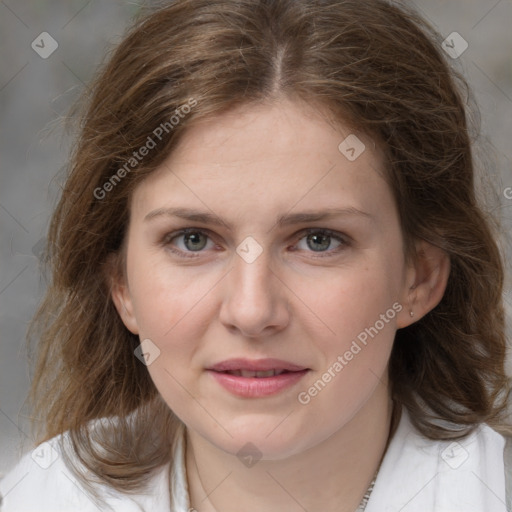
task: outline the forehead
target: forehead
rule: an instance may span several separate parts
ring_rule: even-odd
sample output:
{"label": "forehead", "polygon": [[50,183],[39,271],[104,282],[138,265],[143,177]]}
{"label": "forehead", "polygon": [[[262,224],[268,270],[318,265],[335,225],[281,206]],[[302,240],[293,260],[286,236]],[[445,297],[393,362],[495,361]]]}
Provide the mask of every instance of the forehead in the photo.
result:
{"label": "forehead", "polygon": [[384,179],[382,154],[371,138],[341,125],[334,127],[317,110],[302,103],[284,101],[276,104],[245,106],[213,118],[196,123],[187,130],[178,145],[164,163],[138,186],[133,197],[133,211],[145,216],[150,209],[177,206],[192,206],[214,211],[230,210],[240,216],[246,211],[263,213],[264,209],[288,211],[296,206],[299,210],[305,207],[357,208],[363,210],[365,206],[386,206],[390,199],[390,191]]}

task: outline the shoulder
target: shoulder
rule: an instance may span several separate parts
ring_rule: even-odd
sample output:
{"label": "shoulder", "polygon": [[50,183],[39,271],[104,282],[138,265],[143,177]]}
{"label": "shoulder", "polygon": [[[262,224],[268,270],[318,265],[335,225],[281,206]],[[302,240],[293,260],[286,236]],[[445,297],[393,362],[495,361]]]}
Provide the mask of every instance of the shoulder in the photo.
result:
{"label": "shoulder", "polygon": [[425,454],[429,454],[431,458],[438,459],[451,469],[455,466],[462,465],[468,456],[490,459],[497,459],[503,463],[506,452],[505,448],[507,441],[507,437],[495,430],[487,424],[479,424],[473,431],[463,438],[458,440],[442,440],[434,441],[425,437],[421,434],[413,427],[408,413],[404,411],[402,420],[400,425],[401,429],[401,435],[397,436],[402,448],[407,446],[412,450],[419,450]]}
{"label": "shoulder", "polygon": [[485,475],[487,470],[491,471],[500,481],[504,478],[507,440],[502,434],[485,424],[480,424],[469,434],[462,439],[454,440],[442,440],[434,441],[426,438],[410,427],[409,434],[404,442],[409,443],[412,450],[419,450],[428,456],[424,458],[435,462],[439,474],[447,473],[452,477],[466,473]]}
{"label": "shoulder", "polygon": [[0,493],[2,497],[2,511],[21,512],[33,510],[43,511],[72,509],[81,510],[85,512],[97,510],[96,506],[82,486],[75,478],[63,460],[60,444],[63,436],[58,436],[38,446],[30,452],[25,454],[18,463],[0,482]]}
{"label": "shoulder", "polygon": [[[98,510],[111,510],[122,512],[149,510],[153,512],[169,511],[168,466],[155,473],[148,487],[149,493],[142,495],[137,495],[119,492],[110,487],[94,485],[94,490],[98,493],[99,500],[76,478],[65,462],[62,451],[66,438],[65,433],[39,445],[32,451],[24,455],[14,468],[0,480],[0,512],[60,512],[78,510],[82,512],[98,512]],[[66,454],[70,453],[66,448]]]}
{"label": "shoulder", "polygon": [[[505,486],[506,466],[506,438],[487,425],[481,424],[467,436],[458,440],[432,440],[421,435],[412,425],[407,413],[405,413],[383,459],[381,467],[366,512],[389,512],[403,509],[409,512],[422,512],[433,510],[437,512],[506,512],[505,504],[507,497]],[[400,486],[396,486],[396,482],[400,482]]]}

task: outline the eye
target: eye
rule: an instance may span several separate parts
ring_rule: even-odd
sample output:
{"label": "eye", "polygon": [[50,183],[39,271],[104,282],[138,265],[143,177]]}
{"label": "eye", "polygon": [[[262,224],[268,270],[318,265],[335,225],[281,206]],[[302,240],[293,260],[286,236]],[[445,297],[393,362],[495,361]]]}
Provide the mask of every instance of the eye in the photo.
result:
{"label": "eye", "polygon": [[[301,249],[309,252],[326,253],[314,257],[320,257],[331,256],[338,253],[345,248],[350,245],[348,237],[333,231],[324,229],[316,229],[312,228],[305,231],[306,235],[302,237],[299,241],[305,240],[307,249]],[[328,250],[334,240],[338,243],[334,249]]]}
{"label": "eye", "polygon": [[[162,244],[167,247],[173,252],[183,257],[197,257],[195,254],[189,254],[195,252],[199,253],[206,247],[208,238],[210,238],[207,232],[194,228],[186,228],[176,232],[166,235],[162,241]],[[174,240],[182,238],[182,245],[176,249],[172,243]]]}
{"label": "eye", "polygon": [[[211,239],[209,232],[198,228],[183,228],[185,229],[165,235],[162,240],[161,244],[180,257],[189,258],[199,257],[201,252],[205,249],[211,249],[216,246]],[[306,235],[300,238],[299,241],[305,240],[307,248],[299,247],[300,243],[295,246],[307,252],[320,253],[313,257],[327,257],[335,255],[350,245],[350,238],[340,233],[325,229],[311,228],[301,233]],[[329,250],[333,240],[335,240],[337,244],[333,249]],[[176,242],[176,240],[180,241],[181,238],[181,244]],[[208,248],[208,239],[211,243]]]}

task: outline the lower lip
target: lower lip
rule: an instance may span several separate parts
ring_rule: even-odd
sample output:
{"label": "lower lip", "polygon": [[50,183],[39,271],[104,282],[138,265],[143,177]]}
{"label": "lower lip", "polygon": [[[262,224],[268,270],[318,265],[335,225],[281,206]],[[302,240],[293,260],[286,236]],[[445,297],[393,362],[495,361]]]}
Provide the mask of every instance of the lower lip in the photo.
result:
{"label": "lower lip", "polygon": [[247,398],[255,398],[268,396],[276,394],[283,390],[292,386],[298,382],[309,370],[305,370],[285,373],[276,376],[259,378],[255,377],[243,377],[215,371],[207,370],[223,387],[235,395]]}

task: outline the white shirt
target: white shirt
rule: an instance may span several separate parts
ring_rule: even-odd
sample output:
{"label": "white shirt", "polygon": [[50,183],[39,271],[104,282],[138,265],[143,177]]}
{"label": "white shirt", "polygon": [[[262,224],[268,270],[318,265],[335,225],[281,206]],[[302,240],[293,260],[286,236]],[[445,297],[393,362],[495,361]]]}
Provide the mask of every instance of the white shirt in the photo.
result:
{"label": "white shirt", "polygon": [[[506,512],[504,452],[505,438],[486,425],[482,425],[472,434],[460,442],[434,441],[423,438],[412,426],[408,415],[404,410],[398,427],[385,455],[365,512]],[[4,497],[0,512],[93,512],[108,510],[119,512],[191,512],[186,479],[183,437],[178,441],[174,461],[175,478],[173,491],[176,507],[170,511],[169,464],[161,468],[152,476],[147,494],[132,495],[109,488],[97,487],[105,504],[97,504],[72,474],[63,461],[57,441],[60,435],[23,456],[20,461],[0,482],[0,494]]]}

